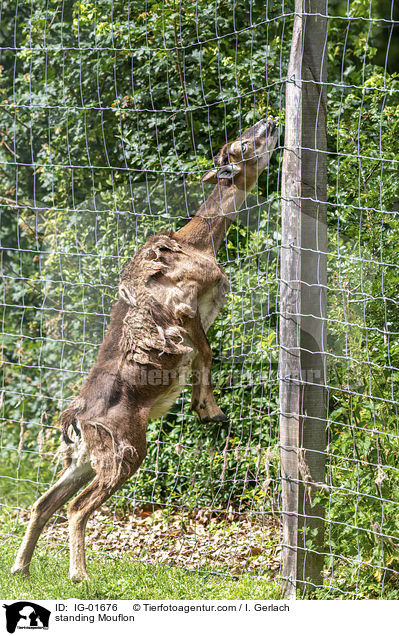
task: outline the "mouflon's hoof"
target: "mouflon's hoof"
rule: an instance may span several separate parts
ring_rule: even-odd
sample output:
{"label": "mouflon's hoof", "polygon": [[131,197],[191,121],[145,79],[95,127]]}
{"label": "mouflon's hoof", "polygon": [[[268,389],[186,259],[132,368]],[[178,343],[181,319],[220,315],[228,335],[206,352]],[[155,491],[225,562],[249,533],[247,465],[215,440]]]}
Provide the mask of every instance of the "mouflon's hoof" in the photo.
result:
{"label": "mouflon's hoof", "polygon": [[229,421],[228,417],[222,412],[218,414],[211,417],[206,417],[200,420],[203,424],[214,422],[212,423],[225,423]]}
{"label": "mouflon's hoof", "polygon": [[14,575],[19,574],[25,577],[30,577],[29,566],[21,567],[16,564],[14,564],[14,565],[11,569],[11,573]]}
{"label": "mouflon's hoof", "polygon": [[71,572],[69,575],[71,582],[78,584],[90,580],[90,578],[87,573],[79,572]]}

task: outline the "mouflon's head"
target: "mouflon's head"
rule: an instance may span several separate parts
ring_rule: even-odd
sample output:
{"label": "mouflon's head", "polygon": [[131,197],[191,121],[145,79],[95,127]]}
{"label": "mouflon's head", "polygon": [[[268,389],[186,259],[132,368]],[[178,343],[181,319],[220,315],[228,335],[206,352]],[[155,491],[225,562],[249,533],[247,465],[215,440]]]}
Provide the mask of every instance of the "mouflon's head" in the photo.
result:
{"label": "mouflon's head", "polygon": [[230,182],[235,184],[240,190],[248,192],[253,188],[261,174],[269,162],[272,152],[275,147],[280,131],[280,126],[270,119],[263,119],[241,134],[239,138],[232,142],[227,144],[221,149],[216,158],[216,167],[208,171],[202,178],[202,183],[217,183],[221,180],[226,180],[225,186]]}

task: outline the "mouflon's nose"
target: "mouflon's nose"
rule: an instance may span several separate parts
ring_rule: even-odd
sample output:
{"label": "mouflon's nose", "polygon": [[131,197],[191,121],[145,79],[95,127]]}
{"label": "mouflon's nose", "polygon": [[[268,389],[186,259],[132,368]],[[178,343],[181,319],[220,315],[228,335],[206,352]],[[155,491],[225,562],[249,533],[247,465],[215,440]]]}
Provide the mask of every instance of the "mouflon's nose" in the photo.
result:
{"label": "mouflon's nose", "polygon": [[264,118],[257,123],[253,128],[253,131],[256,136],[271,135],[277,132],[278,124],[273,120]]}

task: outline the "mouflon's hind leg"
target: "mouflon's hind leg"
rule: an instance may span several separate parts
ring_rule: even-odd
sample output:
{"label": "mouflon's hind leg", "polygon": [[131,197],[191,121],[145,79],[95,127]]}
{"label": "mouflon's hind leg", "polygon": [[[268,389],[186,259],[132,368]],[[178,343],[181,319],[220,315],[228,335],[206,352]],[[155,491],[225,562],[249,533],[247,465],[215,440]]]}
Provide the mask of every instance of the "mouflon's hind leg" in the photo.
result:
{"label": "mouflon's hind leg", "polygon": [[197,354],[192,363],[192,397],[191,408],[196,411],[202,423],[211,422],[227,422],[228,418],[218,406],[214,396],[212,382],[212,352],[201,323],[200,314],[197,312],[196,316],[186,324],[186,328],[193,343],[197,350]]}
{"label": "mouflon's hind leg", "polygon": [[64,468],[56,483],[33,504],[30,520],[14,564],[11,570],[13,574],[21,573],[25,576],[29,576],[29,568],[37,542],[46,524],[54,512],[61,507],[83,486],[90,480],[93,475],[93,470],[89,463],[78,465],[72,463]]}
{"label": "mouflon's hind leg", "polygon": [[[94,462],[96,477],[69,505],[68,511],[70,546],[70,566],[69,575],[71,580],[76,583],[89,579],[86,568],[85,551],[85,531],[89,517],[135,473],[144,459],[146,454],[145,429],[137,443],[125,440],[117,429],[104,426],[111,443],[105,444],[100,441],[95,447],[90,443],[91,455],[95,457]],[[101,423],[97,427],[101,429]]]}

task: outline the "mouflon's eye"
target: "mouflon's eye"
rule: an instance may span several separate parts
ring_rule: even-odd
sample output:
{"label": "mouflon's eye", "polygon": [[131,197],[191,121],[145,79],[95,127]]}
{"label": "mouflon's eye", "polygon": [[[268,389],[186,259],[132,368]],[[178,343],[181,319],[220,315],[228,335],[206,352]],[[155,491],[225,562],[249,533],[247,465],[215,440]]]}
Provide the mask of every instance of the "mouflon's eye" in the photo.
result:
{"label": "mouflon's eye", "polygon": [[245,142],[241,144],[241,150],[243,154],[247,151],[247,142],[246,144]]}

